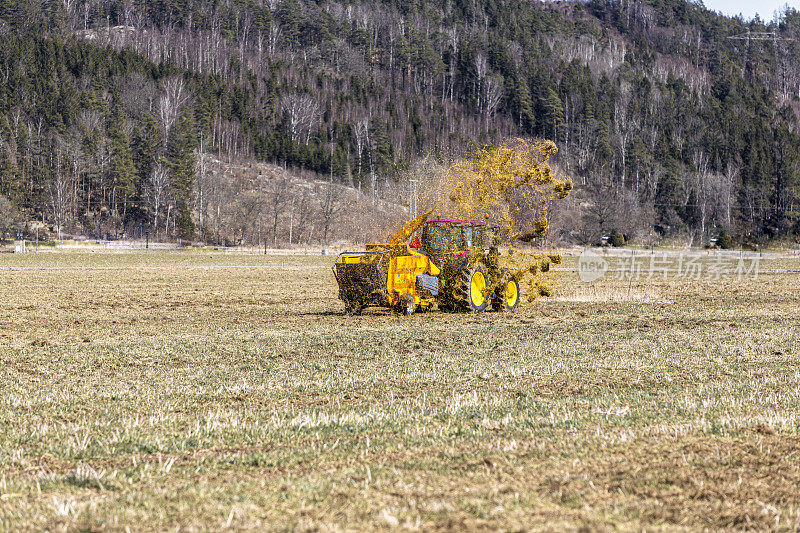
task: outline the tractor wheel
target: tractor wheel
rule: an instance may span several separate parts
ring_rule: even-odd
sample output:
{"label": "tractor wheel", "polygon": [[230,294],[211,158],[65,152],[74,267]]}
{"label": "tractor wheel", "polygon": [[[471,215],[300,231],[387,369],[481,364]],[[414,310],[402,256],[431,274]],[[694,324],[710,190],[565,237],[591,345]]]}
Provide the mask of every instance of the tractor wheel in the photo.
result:
{"label": "tractor wheel", "polygon": [[401,298],[400,306],[402,312],[407,316],[414,314],[416,307],[415,299],[413,295],[406,293]]}
{"label": "tractor wheel", "polygon": [[504,276],[498,289],[495,294],[492,306],[494,310],[512,312],[518,307],[520,300],[520,286],[518,281]]}
{"label": "tractor wheel", "polygon": [[486,272],[482,265],[479,264],[464,272],[462,281],[463,307],[467,310],[473,312],[483,312],[489,304],[490,298],[487,293],[488,289],[488,285]]}

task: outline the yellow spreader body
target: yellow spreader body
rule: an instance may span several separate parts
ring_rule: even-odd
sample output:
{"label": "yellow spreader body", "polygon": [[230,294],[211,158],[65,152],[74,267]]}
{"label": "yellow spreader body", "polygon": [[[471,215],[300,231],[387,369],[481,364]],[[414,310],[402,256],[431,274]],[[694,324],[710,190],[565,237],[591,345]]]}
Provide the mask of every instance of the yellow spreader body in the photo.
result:
{"label": "yellow spreader body", "polygon": [[425,282],[439,275],[440,269],[426,256],[413,250],[406,244],[368,244],[364,252],[345,252],[338,257],[333,270],[340,288],[340,298],[344,301],[348,311],[358,312],[362,308],[369,305],[398,308],[409,314],[418,309],[425,309],[434,304],[438,289],[438,283]]}
{"label": "yellow spreader body", "polygon": [[387,279],[387,289],[390,306],[402,305],[405,295],[413,297],[415,307],[427,307],[433,304],[435,300],[433,295],[422,295],[417,288],[418,275],[438,276],[440,272],[439,268],[424,255],[409,249],[409,255],[399,256],[391,259]]}

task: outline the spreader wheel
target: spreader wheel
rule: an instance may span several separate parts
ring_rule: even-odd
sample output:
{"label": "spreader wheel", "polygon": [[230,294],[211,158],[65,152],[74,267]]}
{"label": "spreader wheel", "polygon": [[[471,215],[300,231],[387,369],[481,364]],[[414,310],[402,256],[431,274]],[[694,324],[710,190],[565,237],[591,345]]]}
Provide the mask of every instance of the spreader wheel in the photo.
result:
{"label": "spreader wheel", "polygon": [[349,300],[345,300],[345,313],[348,315],[360,315],[362,312],[364,306],[361,303],[361,302]]}
{"label": "spreader wheel", "polygon": [[416,307],[415,299],[413,295],[407,293],[402,295],[401,300],[401,311],[407,316],[414,314]]}

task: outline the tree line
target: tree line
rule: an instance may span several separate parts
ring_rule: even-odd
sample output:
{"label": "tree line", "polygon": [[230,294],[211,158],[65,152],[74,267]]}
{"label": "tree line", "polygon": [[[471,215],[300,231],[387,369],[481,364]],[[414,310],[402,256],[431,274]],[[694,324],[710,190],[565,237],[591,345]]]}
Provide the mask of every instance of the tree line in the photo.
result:
{"label": "tree line", "polygon": [[[800,94],[800,13],[790,8],[771,22],[724,17],[684,0],[602,0],[544,3],[510,0],[395,1],[201,0],[2,0],[0,6],[4,30],[0,40],[0,192],[25,218],[88,234],[134,232],[138,228],[186,238],[217,234],[219,224],[203,190],[215,186],[200,174],[203,157],[213,155],[217,161],[249,158],[316,174],[362,191],[375,204],[383,199],[402,201],[406,172],[423,156],[449,161],[476,145],[515,136],[553,139],[561,149],[554,164],[574,180],[582,216],[565,238],[588,243],[613,230],[633,237],[687,235],[699,244],[723,231],[756,239],[799,233],[800,151],[797,122]],[[729,38],[751,31],[776,32],[773,42]]]}

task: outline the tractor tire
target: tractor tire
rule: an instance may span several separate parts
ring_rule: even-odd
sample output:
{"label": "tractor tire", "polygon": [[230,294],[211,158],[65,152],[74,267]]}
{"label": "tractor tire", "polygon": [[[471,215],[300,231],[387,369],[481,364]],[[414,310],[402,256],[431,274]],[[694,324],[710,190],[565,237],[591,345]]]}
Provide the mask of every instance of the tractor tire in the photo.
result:
{"label": "tractor tire", "polygon": [[520,300],[520,286],[518,281],[510,278],[505,275],[501,281],[500,286],[495,293],[492,305],[493,309],[497,311],[513,312],[518,307]]}
{"label": "tractor tire", "polygon": [[416,305],[414,296],[410,294],[405,294],[401,297],[400,308],[401,312],[407,316],[413,315],[416,309]]}
{"label": "tractor tire", "polygon": [[460,288],[461,297],[460,298],[461,308],[474,313],[483,312],[489,304],[491,297],[487,294],[488,286],[488,279],[485,268],[480,263],[462,273]]}

